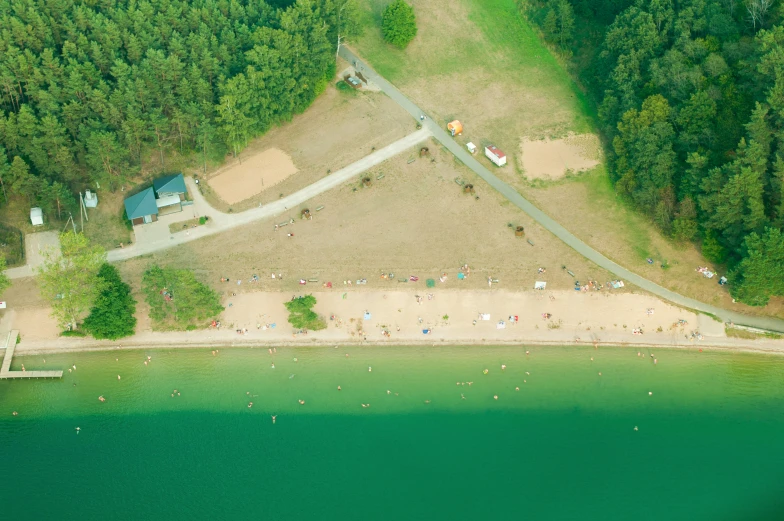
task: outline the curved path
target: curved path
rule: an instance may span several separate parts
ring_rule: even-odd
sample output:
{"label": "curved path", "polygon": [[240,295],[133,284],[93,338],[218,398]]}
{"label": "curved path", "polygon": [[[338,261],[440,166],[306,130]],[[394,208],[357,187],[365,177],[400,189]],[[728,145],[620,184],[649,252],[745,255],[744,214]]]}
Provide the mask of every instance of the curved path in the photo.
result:
{"label": "curved path", "polygon": [[[710,305],[681,295],[656,284],[632,272],[609,259],[576,237],[562,226],[528,201],[509,185],[498,178],[455,141],[446,130],[428,118],[424,122],[424,127],[430,130],[433,136],[469,168],[516,206],[521,209],[543,227],[575,250],[596,264],[628,282],[677,305],[711,314],[725,321],[763,329],[784,332],[784,320],[768,317],[749,316]],[[356,66],[368,80],[373,81],[386,94],[418,120],[424,112],[412,102],[388,81],[377,73],[348,48],[342,45],[338,54],[350,63],[356,62]]]}

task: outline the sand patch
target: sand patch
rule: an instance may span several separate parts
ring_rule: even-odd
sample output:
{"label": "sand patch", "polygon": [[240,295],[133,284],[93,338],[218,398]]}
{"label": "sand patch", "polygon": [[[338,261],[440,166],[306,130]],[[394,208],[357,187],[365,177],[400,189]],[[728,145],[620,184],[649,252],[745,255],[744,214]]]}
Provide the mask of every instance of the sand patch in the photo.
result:
{"label": "sand patch", "polygon": [[600,142],[597,136],[590,134],[570,135],[565,138],[553,140],[542,140],[530,141],[524,138],[521,145],[522,165],[525,171],[525,175],[530,179],[557,179],[564,176],[567,171],[577,172],[589,169],[599,164],[601,156]]}
{"label": "sand patch", "polygon": [[230,205],[249,198],[282,181],[298,171],[290,156],[278,148],[271,148],[243,159],[242,161],[230,166],[217,175],[209,179],[208,183],[221,199]]}

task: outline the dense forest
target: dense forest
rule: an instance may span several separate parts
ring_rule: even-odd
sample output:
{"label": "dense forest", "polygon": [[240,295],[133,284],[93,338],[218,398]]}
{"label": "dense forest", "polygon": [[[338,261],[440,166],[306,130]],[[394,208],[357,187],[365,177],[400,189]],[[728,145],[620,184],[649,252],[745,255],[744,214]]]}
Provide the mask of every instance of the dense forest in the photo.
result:
{"label": "dense forest", "polygon": [[0,0],[0,185],[3,203],[13,196],[23,197],[50,213],[61,207],[76,207],[74,193],[90,184],[114,190],[138,173],[144,161],[153,151],[163,166],[167,149],[206,154],[211,146],[236,153],[252,138],[308,107],[334,74],[337,39],[355,27],[356,6],[352,0],[107,0]]}
{"label": "dense forest", "polygon": [[518,0],[522,13],[540,28],[544,38],[560,53],[594,101],[609,160],[609,173],[617,191],[650,217],[662,231],[677,240],[698,241],[706,258],[729,268],[730,292],[739,300],[752,305],[764,305],[772,295],[784,295],[784,237],[781,233],[784,217],[784,6],[769,0]]}

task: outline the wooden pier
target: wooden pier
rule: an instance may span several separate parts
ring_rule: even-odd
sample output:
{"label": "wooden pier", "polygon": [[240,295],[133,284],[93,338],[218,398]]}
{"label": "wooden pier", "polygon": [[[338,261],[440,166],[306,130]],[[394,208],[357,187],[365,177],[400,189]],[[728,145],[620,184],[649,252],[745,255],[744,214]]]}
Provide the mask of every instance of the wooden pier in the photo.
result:
{"label": "wooden pier", "polygon": [[17,342],[18,336],[18,330],[12,330],[8,335],[6,340],[4,357],[0,369],[0,379],[35,378],[58,378],[62,377],[63,371],[11,371],[10,367]]}

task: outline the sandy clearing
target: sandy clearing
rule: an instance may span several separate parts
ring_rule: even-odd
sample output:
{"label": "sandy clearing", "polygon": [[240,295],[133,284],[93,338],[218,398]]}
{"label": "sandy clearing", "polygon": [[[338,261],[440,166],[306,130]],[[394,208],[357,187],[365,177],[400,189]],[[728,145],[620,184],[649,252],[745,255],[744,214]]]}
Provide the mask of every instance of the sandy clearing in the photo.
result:
{"label": "sandy clearing", "polygon": [[228,204],[234,204],[259,194],[266,189],[279,183],[297,172],[297,168],[289,155],[277,148],[270,148],[255,154],[230,166],[216,176],[210,178],[208,182],[211,188]]}
{"label": "sandy clearing", "polygon": [[530,179],[557,179],[564,176],[567,171],[578,172],[592,168],[600,163],[600,144],[597,136],[589,134],[571,135],[565,138],[550,140],[530,140],[523,138],[521,145],[521,161],[526,176]]}

